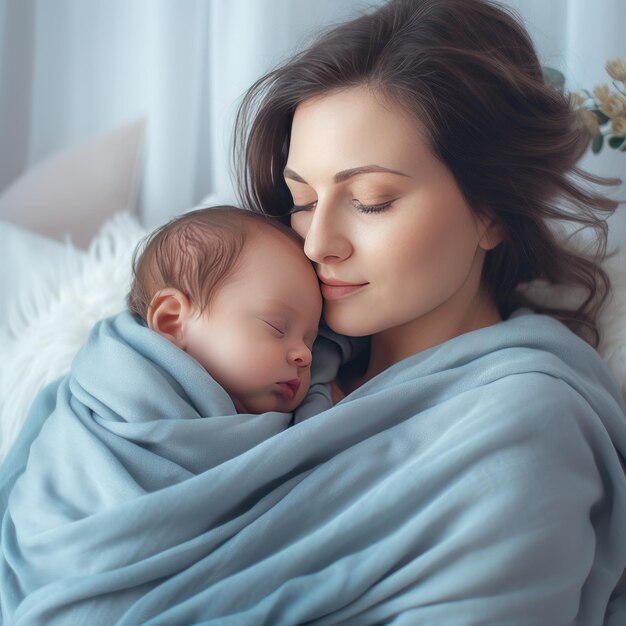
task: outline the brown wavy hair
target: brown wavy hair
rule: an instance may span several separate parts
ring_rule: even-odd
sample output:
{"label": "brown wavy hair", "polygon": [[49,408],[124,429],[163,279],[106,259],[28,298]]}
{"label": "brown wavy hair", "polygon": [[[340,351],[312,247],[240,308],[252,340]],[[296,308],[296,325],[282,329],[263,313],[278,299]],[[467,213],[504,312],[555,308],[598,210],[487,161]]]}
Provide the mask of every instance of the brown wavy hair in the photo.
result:
{"label": "brown wavy hair", "polygon": [[[235,125],[234,154],[240,198],[246,206],[287,221],[293,203],[283,176],[288,154],[292,118],[297,105],[314,96],[349,87],[366,86],[407,111],[426,129],[426,138],[432,153],[449,168],[473,211],[497,217],[505,233],[504,241],[485,256],[483,281],[504,318],[522,304],[556,317],[593,345],[598,345],[597,314],[609,291],[611,282],[599,264],[606,254],[607,227],[605,220],[619,204],[600,193],[597,185],[618,185],[620,180],[599,178],[575,167],[589,142],[588,132],[564,94],[545,83],[536,52],[524,27],[507,9],[483,0],[391,0],[376,10],[333,28],[295,57],[257,81],[246,94],[239,109]],[[575,308],[540,306],[530,301],[518,287],[535,280],[577,288],[584,294]],[[551,225],[557,223],[594,232],[594,246],[583,254],[559,239]]]}
{"label": "brown wavy hair", "polygon": [[242,250],[249,235],[262,227],[269,227],[279,230],[301,247],[301,240],[296,233],[279,222],[261,214],[226,205],[193,210],[174,218],[145,237],[135,248],[132,262],[133,278],[126,305],[131,313],[145,320],[154,295],[164,288],[175,288],[185,294],[201,314],[208,307],[216,290],[235,270]]}

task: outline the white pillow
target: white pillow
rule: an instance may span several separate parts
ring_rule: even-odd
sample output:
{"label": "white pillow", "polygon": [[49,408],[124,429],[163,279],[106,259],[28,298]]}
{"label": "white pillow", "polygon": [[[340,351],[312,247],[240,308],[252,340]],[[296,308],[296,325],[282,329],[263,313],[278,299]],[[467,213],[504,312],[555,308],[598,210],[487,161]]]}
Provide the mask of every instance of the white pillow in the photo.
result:
{"label": "white pillow", "polygon": [[72,359],[97,320],[121,311],[125,306],[125,297],[130,287],[132,254],[137,243],[147,232],[131,214],[122,212],[108,220],[94,239],[86,252],[68,243],[61,245],[16,227],[7,228],[2,224],[2,230],[18,255],[15,260],[19,266],[30,267],[29,271],[23,274],[18,288],[15,283],[0,284],[0,288],[7,297],[5,315],[0,319],[0,460],[4,458],[19,431],[35,394],[46,385],[67,372]]}
{"label": "white pillow", "polygon": [[34,277],[53,278],[56,272],[56,268],[63,259],[65,247],[61,242],[53,240],[8,222],[0,220],[0,294],[0,320],[5,321],[9,304],[18,298],[21,290],[30,288],[30,284]]}
{"label": "white pillow", "polygon": [[0,196],[0,218],[42,234],[63,240],[68,235],[77,246],[86,247],[102,223],[113,214],[120,211],[132,211],[136,209],[143,152],[145,125],[143,118],[59,152],[36,165],[13,182]]}

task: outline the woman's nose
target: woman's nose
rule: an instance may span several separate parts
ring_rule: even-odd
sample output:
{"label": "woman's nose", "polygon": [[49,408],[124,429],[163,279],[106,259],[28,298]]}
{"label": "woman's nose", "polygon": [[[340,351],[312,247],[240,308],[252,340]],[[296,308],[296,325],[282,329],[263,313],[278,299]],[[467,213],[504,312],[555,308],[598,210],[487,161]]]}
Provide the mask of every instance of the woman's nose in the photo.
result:
{"label": "woman's nose", "polygon": [[348,234],[337,208],[328,204],[322,205],[319,201],[317,207],[309,211],[293,214],[292,219],[292,226],[304,239],[304,251],[307,257],[315,263],[326,264],[341,261],[350,256],[352,248]]}
{"label": "woman's nose", "polygon": [[302,342],[291,347],[288,352],[287,357],[289,363],[298,367],[307,367],[311,364],[312,358],[312,353],[310,348]]}

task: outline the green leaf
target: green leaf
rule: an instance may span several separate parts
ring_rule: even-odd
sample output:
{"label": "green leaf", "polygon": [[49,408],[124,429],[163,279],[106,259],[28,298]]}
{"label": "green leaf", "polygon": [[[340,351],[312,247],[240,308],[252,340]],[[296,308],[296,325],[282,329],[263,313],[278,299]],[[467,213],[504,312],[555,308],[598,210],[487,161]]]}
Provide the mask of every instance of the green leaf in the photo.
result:
{"label": "green leaf", "polygon": [[620,147],[624,142],[626,139],[626,137],[620,137],[612,136],[608,141],[609,146],[612,148],[616,149]]}
{"label": "green leaf", "polygon": [[604,138],[605,137],[601,134],[597,134],[593,140],[592,145],[592,151],[594,154],[598,154],[601,150],[603,146]]}
{"label": "green leaf", "polygon": [[591,112],[595,115],[598,120],[599,124],[602,125],[610,121],[610,118],[603,113],[600,109],[592,109]]}
{"label": "green leaf", "polygon": [[559,71],[554,68],[547,66],[542,66],[543,79],[546,85],[554,87],[562,91],[564,90],[565,80],[565,76]]}

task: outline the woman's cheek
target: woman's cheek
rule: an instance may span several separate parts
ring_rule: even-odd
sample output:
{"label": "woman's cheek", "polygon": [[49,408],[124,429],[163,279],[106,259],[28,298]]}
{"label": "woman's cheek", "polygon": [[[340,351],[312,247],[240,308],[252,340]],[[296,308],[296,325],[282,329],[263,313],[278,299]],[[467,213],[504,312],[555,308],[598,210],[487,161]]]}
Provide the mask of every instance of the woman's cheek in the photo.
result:
{"label": "woman's cheek", "polygon": [[304,239],[309,229],[311,219],[310,212],[304,211],[300,211],[291,215],[290,223],[292,228]]}

